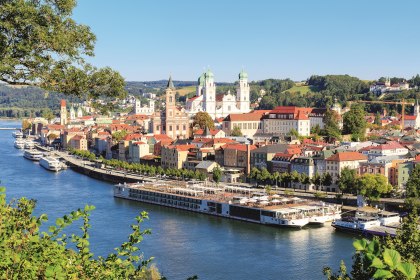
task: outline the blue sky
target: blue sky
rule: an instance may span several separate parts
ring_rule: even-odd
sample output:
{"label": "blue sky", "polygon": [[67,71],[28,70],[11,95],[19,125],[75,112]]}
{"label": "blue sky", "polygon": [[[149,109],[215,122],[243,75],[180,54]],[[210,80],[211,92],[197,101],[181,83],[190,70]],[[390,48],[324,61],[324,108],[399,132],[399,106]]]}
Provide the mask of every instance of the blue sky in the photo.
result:
{"label": "blue sky", "polygon": [[204,1],[182,0],[122,0],[116,1],[78,0],[78,5],[74,12],[74,18],[80,23],[89,25],[97,36],[95,55],[90,61],[97,66],[110,66],[120,72],[126,80],[139,81],[165,79],[171,74],[175,80],[195,80],[208,66],[214,72],[216,82],[233,82],[242,68],[248,72],[250,80],[259,80],[269,78],[290,78],[294,80],[304,80],[313,74],[349,74],[365,79],[375,79],[381,76],[399,76],[409,78],[420,72],[420,15],[420,1],[332,0],[295,0],[291,1],[269,0],[250,1],[246,0],[211,0]]}

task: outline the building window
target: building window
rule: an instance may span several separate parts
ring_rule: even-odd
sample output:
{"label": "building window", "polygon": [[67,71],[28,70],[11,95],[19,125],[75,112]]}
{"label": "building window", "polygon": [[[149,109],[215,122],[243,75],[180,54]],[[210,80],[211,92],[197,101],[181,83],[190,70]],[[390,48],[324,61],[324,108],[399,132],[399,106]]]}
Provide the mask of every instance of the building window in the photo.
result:
{"label": "building window", "polygon": [[183,128],[184,132],[186,129],[186,125],[184,123]]}
{"label": "building window", "polygon": [[172,131],[172,125],[169,126],[169,131]]}

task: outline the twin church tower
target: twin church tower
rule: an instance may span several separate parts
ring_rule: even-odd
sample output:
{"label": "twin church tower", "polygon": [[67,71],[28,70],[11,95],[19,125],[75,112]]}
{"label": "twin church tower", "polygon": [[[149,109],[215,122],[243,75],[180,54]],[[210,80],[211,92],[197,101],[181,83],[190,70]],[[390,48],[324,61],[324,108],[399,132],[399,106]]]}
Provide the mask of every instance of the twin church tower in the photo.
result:
{"label": "twin church tower", "polygon": [[236,89],[236,95],[229,92],[225,93],[216,94],[216,86],[214,80],[214,74],[209,69],[198,78],[198,84],[196,90],[196,96],[187,100],[186,110],[191,116],[201,111],[207,112],[213,119],[223,117],[233,113],[248,113],[250,110],[250,88],[248,82],[248,75],[243,71],[240,72],[238,78],[239,78]]}

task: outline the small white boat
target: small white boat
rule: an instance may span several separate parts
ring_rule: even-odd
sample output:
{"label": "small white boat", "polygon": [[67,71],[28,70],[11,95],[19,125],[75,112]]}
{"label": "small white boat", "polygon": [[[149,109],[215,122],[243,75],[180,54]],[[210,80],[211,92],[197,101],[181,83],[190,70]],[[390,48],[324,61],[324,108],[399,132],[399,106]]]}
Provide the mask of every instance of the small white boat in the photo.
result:
{"label": "small white boat", "polygon": [[35,149],[31,149],[29,150],[25,150],[24,154],[23,155],[25,158],[34,161],[41,161],[39,160],[43,157],[43,153],[42,152]]}
{"label": "small white boat", "polygon": [[50,156],[45,156],[40,159],[40,165],[46,169],[52,171],[57,172],[61,170],[62,170],[62,166],[61,162],[57,158]]}
{"label": "small white boat", "polygon": [[20,131],[16,131],[12,133],[12,136],[15,138],[22,138],[23,137],[23,133]]}
{"label": "small white boat", "polygon": [[27,149],[33,149],[35,146],[35,142],[34,142],[30,140],[28,141],[26,141],[24,145],[24,148]]}
{"label": "small white boat", "polygon": [[18,149],[24,149],[25,142],[21,139],[17,139],[14,143],[14,147]]}
{"label": "small white boat", "polygon": [[326,223],[335,221],[336,220],[341,219],[341,215],[342,209],[341,205],[320,203],[322,204],[318,204],[314,205],[319,207],[317,210],[314,214],[310,216],[309,223],[311,224],[322,225]]}

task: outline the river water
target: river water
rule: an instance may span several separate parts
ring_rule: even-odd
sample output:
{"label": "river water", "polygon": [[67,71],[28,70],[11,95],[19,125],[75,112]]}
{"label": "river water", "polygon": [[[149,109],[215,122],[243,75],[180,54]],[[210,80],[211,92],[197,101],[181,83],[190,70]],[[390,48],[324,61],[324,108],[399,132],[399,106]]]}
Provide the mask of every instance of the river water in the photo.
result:
{"label": "river water", "polygon": [[[142,211],[148,211],[150,219],[143,224],[143,228],[150,228],[153,232],[139,245],[145,257],[155,257],[154,261],[163,275],[170,279],[185,279],[189,276],[198,275],[200,279],[326,279],[322,274],[323,266],[328,265],[337,269],[342,258],[350,267],[353,236],[335,232],[330,225],[299,230],[271,227],[226,219],[114,198],[111,184],[93,179],[70,170],[54,173],[47,171],[35,163],[22,157],[23,152],[14,148],[11,131],[0,130],[0,175],[1,185],[6,187],[7,199],[24,197],[37,199],[36,214],[46,213],[51,221],[87,204],[95,205],[96,209],[92,212],[91,248],[95,255],[106,255],[125,241],[130,232],[130,226],[134,221],[135,216]],[[0,127],[13,127],[20,126],[20,122],[0,121]],[[71,230],[78,230],[75,225]]]}

